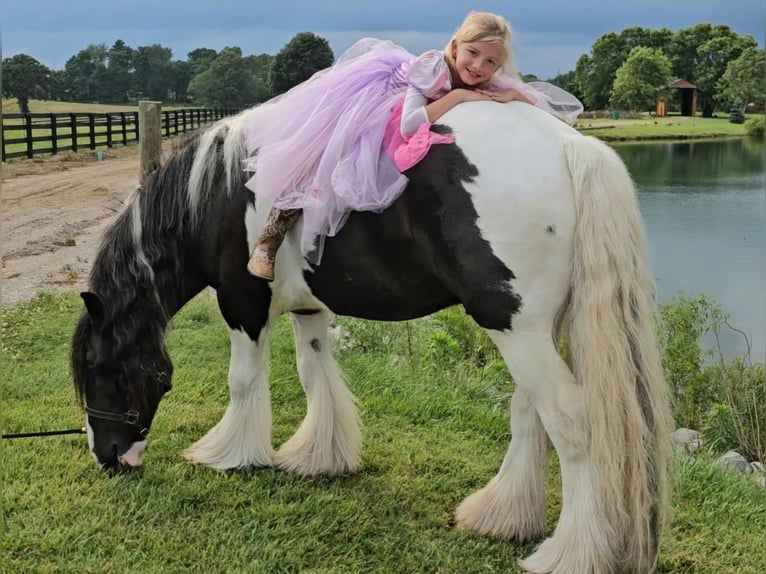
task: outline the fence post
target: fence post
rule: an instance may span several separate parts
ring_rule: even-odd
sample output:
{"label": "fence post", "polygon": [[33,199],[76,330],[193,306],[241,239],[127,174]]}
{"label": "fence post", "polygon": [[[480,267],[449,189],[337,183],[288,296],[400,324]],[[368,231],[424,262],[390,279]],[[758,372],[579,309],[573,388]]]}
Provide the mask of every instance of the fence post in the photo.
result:
{"label": "fence post", "polygon": [[127,130],[126,117],[125,112],[120,112],[120,119],[122,135],[122,145],[125,146],[127,145]]}
{"label": "fence post", "polygon": [[112,113],[108,112],[106,116],[107,138],[107,148],[113,148],[112,137]]}
{"label": "fence post", "polygon": [[52,155],[56,155],[58,150],[58,136],[57,121],[57,117],[55,113],[51,113],[49,114],[51,125],[51,151]]}
{"label": "fence post", "polygon": [[28,158],[33,158],[34,154],[33,148],[32,133],[32,121],[30,113],[25,114],[25,129],[27,150],[26,151]]}
{"label": "fence post", "polygon": [[77,129],[77,117],[76,113],[70,113],[71,135],[71,148],[73,152],[78,152]]}
{"label": "fence post", "polygon": [[89,132],[89,146],[92,151],[96,148],[95,133],[95,114],[89,112],[88,116]]}
{"label": "fence post", "polygon": [[161,158],[162,141],[161,124],[161,102],[153,101],[140,101],[138,114],[139,118],[139,135],[138,133],[139,145],[140,181],[143,181],[146,176],[160,166]]}

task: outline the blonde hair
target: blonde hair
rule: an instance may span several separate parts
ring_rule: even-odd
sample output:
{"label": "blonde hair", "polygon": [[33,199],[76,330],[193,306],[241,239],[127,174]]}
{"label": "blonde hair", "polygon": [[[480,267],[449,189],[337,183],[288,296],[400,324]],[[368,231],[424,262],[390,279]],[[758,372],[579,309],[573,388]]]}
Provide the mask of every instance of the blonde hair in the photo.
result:
{"label": "blonde hair", "polygon": [[454,40],[459,43],[482,42],[501,44],[501,62],[498,71],[514,77],[518,75],[513,57],[511,46],[512,31],[509,23],[501,16],[492,13],[472,11],[457,29],[444,49],[444,56],[450,70],[453,88],[465,87],[456,70],[455,59],[452,53],[452,44]]}

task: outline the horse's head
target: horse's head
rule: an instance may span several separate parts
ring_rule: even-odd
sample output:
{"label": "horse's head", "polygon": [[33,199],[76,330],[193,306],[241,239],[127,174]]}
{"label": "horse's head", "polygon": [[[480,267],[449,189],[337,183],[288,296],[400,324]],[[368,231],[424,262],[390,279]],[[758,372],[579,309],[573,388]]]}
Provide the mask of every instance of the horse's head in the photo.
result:
{"label": "horse's head", "polygon": [[81,318],[73,336],[71,359],[76,392],[86,412],[89,448],[100,468],[125,470],[141,466],[141,457],[146,445],[146,437],[161,398],[171,387],[172,365],[163,344],[161,332],[126,312],[117,320],[107,315],[103,302],[95,293],[86,292],[81,294],[87,310]]}

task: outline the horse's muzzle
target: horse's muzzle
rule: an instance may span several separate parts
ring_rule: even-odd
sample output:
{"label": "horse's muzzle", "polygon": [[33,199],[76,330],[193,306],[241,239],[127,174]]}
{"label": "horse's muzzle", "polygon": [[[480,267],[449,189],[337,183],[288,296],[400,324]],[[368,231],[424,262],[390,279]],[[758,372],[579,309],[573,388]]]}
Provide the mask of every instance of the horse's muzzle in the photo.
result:
{"label": "horse's muzzle", "polygon": [[122,454],[118,454],[118,445],[114,442],[108,455],[93,453],[93,457],[97,465],[103,470],[114,472],[127,472],[141,467],[142,463],[142,455],[146,448],[146,441],[140,441],[132,444],[130,448]]}

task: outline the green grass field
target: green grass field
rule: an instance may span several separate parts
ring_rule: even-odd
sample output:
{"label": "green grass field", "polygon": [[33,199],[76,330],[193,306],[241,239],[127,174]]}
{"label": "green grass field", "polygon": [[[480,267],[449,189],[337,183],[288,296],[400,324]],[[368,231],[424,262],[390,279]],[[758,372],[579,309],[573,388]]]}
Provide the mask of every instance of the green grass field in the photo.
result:
{"label": "green grass field", "polygon": [[729,122],[728,117],[709,118],[695,117],[668,116],[663,118],[622,119],[618,120],[606,119],[578,119],[575,126],[584,133],[606,141],[614,141],[644,139],[671,139],[727,137],[744,136],[748,134],[744,124],[734,124]]}
{"label": "green grass field", "polygon": [[[351,337],[336,354],[359,401],[365,442],[362,467],[357,475],[331,479],[307,479],[268,469],[223,473],[186,464],[180,453],[220,419],[227,405],[228,334],[211,297],[203,294],[184,308],[173,321],[168,343],[175,365],[174,388],[162,404],[151,433],[143,471],[123,476],[108,476],[95,468],[83,436],[5,440],[2,453],[4,537],[0,571],[47,573],[117,572],[166,573],[184,572],[443,573],[519,572],[515,559],[532,551],[534,544],[520,546],[451,529],[451,514],[462,499],[485,484],[497,471],[509,439],[507,414],[512,382],[493,348],[456,308],[410,323],[388,324],[342,319]],[[766,491],[750,479],[723,472],[703,456],[676,469],[675,520],[664,541],[660,572],[760,574],[766,561]],[[30,303],[6,309],[2,321],[3,433],[81,427],[84,419],[75,402],[68,367],[68,345],[81,305],[75,294],[60,296],[42,295]],[[296,430],[305,411],[305,398],[297,376],[289,323],[282,320],[272,335],[273,443],[278,446]],[[554,456],[548,471],[548,530],[552,531],[560,508],[560,483]]]}

